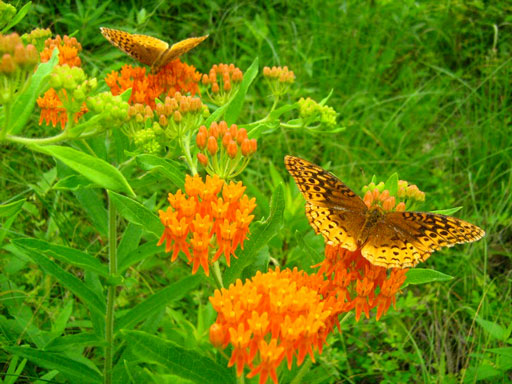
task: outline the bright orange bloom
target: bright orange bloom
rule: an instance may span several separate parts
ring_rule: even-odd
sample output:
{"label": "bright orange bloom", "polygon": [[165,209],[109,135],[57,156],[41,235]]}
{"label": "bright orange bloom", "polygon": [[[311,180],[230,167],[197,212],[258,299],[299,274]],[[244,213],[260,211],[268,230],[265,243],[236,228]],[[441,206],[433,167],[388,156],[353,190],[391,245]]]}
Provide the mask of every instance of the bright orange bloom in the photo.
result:
{"label": "bright orange bloom", "polygon": [[57,35],[55,39],[47,39],[45,42],[45,47],[40,54],[41,58],[41,62],[46,62],[50,59],[53,52],[54,48],[58,48],[59,52],[59,65],[67,64],[71,67],[77,66],[81,66],[81,60],[78,56],[78,54],[82,49],[81,45],[75,37],[70,38],[66,34],[62,39],[60,35]]}
{"label": "bright orange bloom", "polygon": [[[360,250],[350,251],[327,241],[325,249],[325,260],[316,266],[320,267],[318,273],[327,277],[331,283],[328,295],[336,297],[340,304],[348,310],[355,308],[357,322],[363,312],[368,319],[372,308],[377,308],[377,321],[387,311],[391,303],[395,303],[395,296],[406,279],[405,275],[408,269],[391,269],[389,272],[386,268],[373,265],[362,256]],[[366,192],[364,200],[368,207],[379,205],[385,210],[392,210],[403,211],[406,206],[402,203],[395,205],[395,197],[390,195],[387,189],[381,192],[376,188]]]}
{"label": "bright orange bloom", "polygon": [[[47,126],[51,124],[55,127],[59,123],[61,124],[61,128],[64,129],[68,119],[66,111],[54,88],[50,88],[44,95],[45,96],[37,98],[37,103],[41,110],[39,125],[44,121]],[[77,122],[82,115],[88,111],[84,102],[80,111],[74,115],[74,121]]]}
{"label": "bright orange bloom", "polygon": [[[192,273],[195,274],[200,265],[208,276],[209,274],[209,264],[218,260],[223,254],[229,267],[230,263],[230,256],[236,257],[235,252],[239,245],[242,245],[249,232],[249,225],[254,216],[250,214],[256,205],[254,198],[250,199],[244,194],[245,188],[242,184],[226,183],[216,175],[212,177],[207,176],[205,181],[197,175],[192,177],[187,175],[185,182],[186,195],[180,190],[168,197],[170,205],[166,211],[159,210],[160,219],[165,228],[158,245],[166,243],[166,252],[174,251],[171,261],[175,261],[179,252],[183,251],[187,256],[188,262],[192,264]],[[223,198],[219,196],[221,192],[227,196]],[[190,255],[189,248],[193,248]]]}
{"label": "bright orange bloom", "polygon": [[263,70],[264,77],[271,79],[276,80],[282,83],[293,83],[295,79],[294,71],[289,70],[287,66],[282,67],[278,67],[274,66],[271,68],[266,66]]}
{"label": "bright orange bloom", "polygon": [[314,350],[320,351],[328,335],[336,323],[336,318],[340,312],[339,307],[335,300],[324,298],[328,284],[320,275],[308,275],[302,271],[277,269],[263,274],[259,272],[251,279],[243,283],[239,280],[227,289],[216,290],[210,300],[218,315],[212,332],[217,342],[222,334],[225,338],[222,347],[230,344],[234,347],[229,365],[237,364],[237,376],[242,374],[244,365],[250,368],[249,377],[260,375],[259,383],[264,383],[269,377],[277,384],[276,369],[285,357],[290,368],[294,357],[300,366],[308,354],[314,361]]}
{"label": "bright orange bloom", "polygon": [[114,71],[107,75],[105,81],[110,88],[113,95],[118,95],[132,87],[132,93],[129,101],[131,104],[138,103],[149,105],[152,109],[156,108],[155,99],[167,96],[173,97],[176,92],[196,94],[199,90],[198,85],[201,76],[193,66],[181,62],[179,58],[167,64],[156,74],[146,74],[146,68],[124,65],[120,72]]}

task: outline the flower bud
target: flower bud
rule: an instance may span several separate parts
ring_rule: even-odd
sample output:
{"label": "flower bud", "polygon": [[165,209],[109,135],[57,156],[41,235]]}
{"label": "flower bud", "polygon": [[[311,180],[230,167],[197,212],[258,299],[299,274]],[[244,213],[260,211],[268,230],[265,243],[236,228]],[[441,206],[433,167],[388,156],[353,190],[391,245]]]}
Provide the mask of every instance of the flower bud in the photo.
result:
{"label": "flower bud", "polygon": [[247,132],[245,128],[240,128],[237,133],[236,140],[239,145],[241,145],[244,140],[247,139],[248,139]]}
{"label": "flower bud", "polygon": [[203,150],[206,146],[207,137],[205,133],[200,131],[197,135],[196,138],[196,143],[199,149]]}
{"label": "flower bud", "polygon": [[182,116],[180,112],[179,111],[175,111],[173,115],[173,118],[175,122],[180,122],[182,120]]}
{"label": "flower bud", "polygon": [[214,323],[210,328],[209,333],[211,344],[218,348],[222,347],[225,337],[225,332],[223,327],[216,323]]}
{"label": "flower bud", "polygon": [[208,160],[207,156],[202,153],[198,153],[197,156],[199,162],[205,167],[208,165]]}
{"label": "flower bud", "polygon": [[233,159],[236,157],[238,151],[238,147],[236,142],[232,140],[233,141],[230,141],[227,148],[228,156]]}
{"label": "flower bud", "polygon": [[252,154],[252,147],[251,142],[248,138],[244,139],[241,145],[241,151],[244,156],[248,156],[248,155]]}
{"label": "flower bud", "polygon": [[228,131],[222,138],[222,142],[223,146],[227,149],[227,148],[229,144],[232,140],[231,134]]}
{"label": "flower bud", "polygon": [[218,150],[218,144],[216,139],[214,136],[210,136],[208,139],[207,144],[207,148],[209,152],[212,156],[216,154]]}

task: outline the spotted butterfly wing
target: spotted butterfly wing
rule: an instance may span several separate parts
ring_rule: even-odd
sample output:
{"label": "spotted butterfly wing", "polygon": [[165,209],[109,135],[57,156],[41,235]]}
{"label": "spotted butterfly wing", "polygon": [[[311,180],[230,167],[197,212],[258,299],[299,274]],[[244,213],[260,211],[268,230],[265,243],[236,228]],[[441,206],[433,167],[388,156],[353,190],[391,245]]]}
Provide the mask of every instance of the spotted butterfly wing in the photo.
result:
{"label": "spotted butterfly wing", "polygon": [[317,234],[321,234],[326,240],[339,244],[350,251],[354,251],[358,248],[357,243],[358,236],[364,224],[368,209],[362,199],[356,195],[343,183],[333,175],[320,167],[298,157],[285,156],[285,166],[294,179],[299,189],[306,200],[306,215],[311,225]]}
{"label": "spotted butterfly wing", "polygon": [[431,253],[444,247],[449,247],[459,244],[476,241],[483,237],[485,233],[482,229],[463,220],[439,214],[420,212],[386,212],[383,217],[382,221],[371,229],[367,240],[361,249],[362,255],[373,264],[389,268],[405,268],[412,267],[430,257]]}
{"label": "spotted butterfly wing", "polygon": [[352,251],[360,249],[363,256],[373,264],[389,268],[404,268],[413,267],[421,261],[425,261],[433,252],[443,247],[449,247],[456,244],[475,241],[484,236],[485,232],[480,228],[468,222],[452,217],[438,214],[418,212],[385,212],[378,208],[368,209],[363,201],[344,184],[332,174],[313,164],[297,157],[285,156],[286,167],[295,180],[306,201],[306,215],[315,232],[323,235],[326,240]]}
{"label": "spotted butterfly wing", "polygon": [[102,27],[100,27],[101,32],[108,41],[141,63],[151,66],[153,72],[157,72],[161,67],[197,46],[209,36],[193,37],[176,43],[170,47],[168,43],[157,38],[145,35],[137,34],[131,34],[123,31]]}

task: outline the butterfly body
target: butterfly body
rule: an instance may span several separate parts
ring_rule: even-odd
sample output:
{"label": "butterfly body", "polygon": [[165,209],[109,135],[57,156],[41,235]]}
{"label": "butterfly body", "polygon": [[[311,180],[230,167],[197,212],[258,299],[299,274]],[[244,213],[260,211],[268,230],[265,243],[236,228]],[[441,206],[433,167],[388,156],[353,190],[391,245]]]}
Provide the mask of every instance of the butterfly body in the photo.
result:
{"label": "butterfly body", "polygon": [[405,268],[412,267],[425,260],[435,251],[443,247],[450,247],[456,244],[477,241],[486,233],[480,228],[468,222],[449,216],[425,212],[411,212],[385,211],[379,206],[367,207],[363,200],[352,191],[334,175],[307,161],[293,156],[285,156],[286,167],[295,180],[306,201],[306,215],[315,232],[322,235],[327,241],[351,251],[361,250],[362,255],[373,264],[389,268]]}
{"label": "butterfly body", "polygon": [[138,34],[132,34],[123,31],[102,27],[100,29],[102,34],[109,42],[140,62],[147,65],[151,66],[152,72],[157,72],[168,63],[194,48],[207,38],[209,35],[189,38],[176,43],[171,46],[166,42],[150,36]]}

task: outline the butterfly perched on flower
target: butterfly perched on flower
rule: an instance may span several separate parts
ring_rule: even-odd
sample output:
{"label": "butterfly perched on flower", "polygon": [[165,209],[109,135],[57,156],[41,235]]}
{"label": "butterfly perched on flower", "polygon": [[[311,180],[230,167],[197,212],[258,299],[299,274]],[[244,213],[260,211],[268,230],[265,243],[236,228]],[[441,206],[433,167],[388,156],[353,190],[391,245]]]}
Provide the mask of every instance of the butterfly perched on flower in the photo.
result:
{"label": "butterfly perched on flower", "polygon": [[102,27],[100,29],[102,34],[109,42],[140,62],[147,65],[151,66],[151,71],[155,73],[168,63],[194,48],[206,39],[208,35],[197,37],[192,37],[176,43],[171,46],[166,42],[154,37],[140,34],[132,34],[123,31]]}
{"label": "butterfly perched on flower", "polygon": [[306,215],[315,232],[322,235],[327,241],[352,251],[360,249],[362,255],[374,265],[390,268],[405,268],[412,267],[430,257],[431,253],[443,247],[450,247],[456,244],[477,241],[486,234],[482,229],[468,222],[450,216],[424,212],[414,212],[384,211],[379,205],[368,208],[364,201],[335,176],[320,167],[298,157],[285,156],[285,165],[306,200]]}

